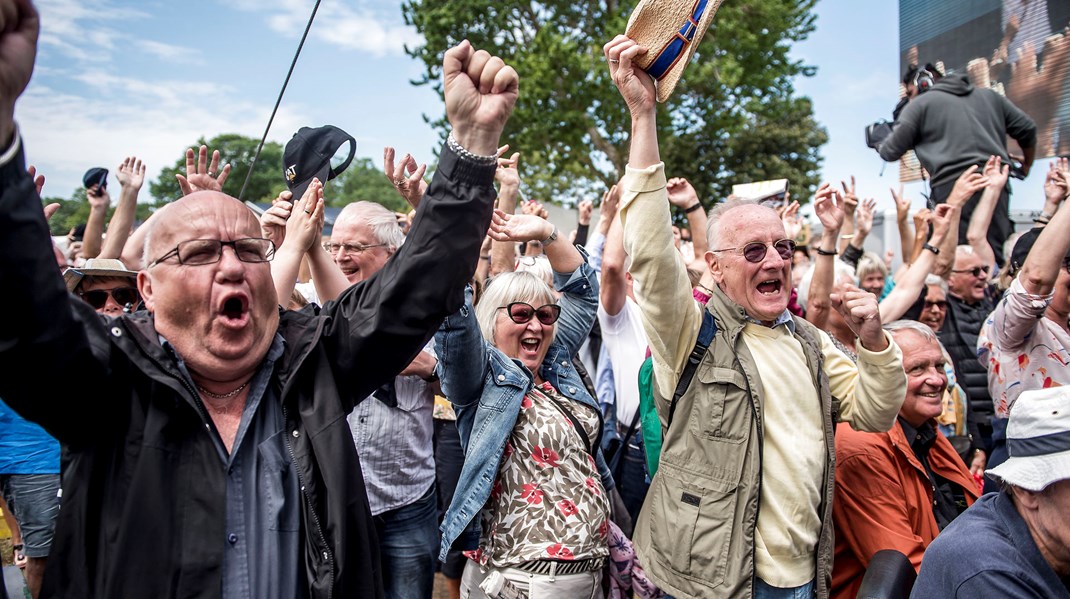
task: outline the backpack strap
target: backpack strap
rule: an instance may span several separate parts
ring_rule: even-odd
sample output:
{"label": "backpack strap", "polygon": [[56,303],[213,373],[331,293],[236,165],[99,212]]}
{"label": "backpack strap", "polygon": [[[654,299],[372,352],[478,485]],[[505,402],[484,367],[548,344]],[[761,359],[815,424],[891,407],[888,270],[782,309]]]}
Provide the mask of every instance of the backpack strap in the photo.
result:
{"label": "backpack strap", "polygon": [[667,431],[671,425],[675,410],[679,400],[689,387],[698,366],[717,332],[717,324],[712,314],[708,309],[704,309],[702,323],[696,343],[687,360],[671,400],[666,427]]}

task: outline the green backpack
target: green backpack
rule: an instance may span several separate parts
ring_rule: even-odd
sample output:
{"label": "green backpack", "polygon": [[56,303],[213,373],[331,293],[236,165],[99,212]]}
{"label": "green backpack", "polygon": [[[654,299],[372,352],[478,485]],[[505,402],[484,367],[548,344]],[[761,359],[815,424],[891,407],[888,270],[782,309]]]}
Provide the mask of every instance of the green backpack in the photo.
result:
{"label": "green backpack", "polygon": [[[661,423],[654,400],[652,357],[647,357],[640,368],[638,380],[640,401],[639,410],[640,427],[645,450],[649,474],[652,478],[657,470],[663,441]],[[687,390],[701,361],[718,329],[713,316],[708,310],[704,310],[702,323],[696,344],[689,356],[671,400],[666,430],[671,424],[678,400]]]}

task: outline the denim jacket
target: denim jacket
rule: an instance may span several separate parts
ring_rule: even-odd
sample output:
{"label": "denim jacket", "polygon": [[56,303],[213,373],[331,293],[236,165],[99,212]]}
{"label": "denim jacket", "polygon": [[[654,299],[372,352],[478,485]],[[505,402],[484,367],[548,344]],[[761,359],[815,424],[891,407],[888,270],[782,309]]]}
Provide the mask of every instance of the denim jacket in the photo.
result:
{"label": "denim jacket", "polygon": [[[483,338],[472,305],[472,291],[469,287],[462,309],[444,320],[435,338],[439,362],[438,370],[444,395],[453,403],[457,416],[457,426],[465,452],[465,459],[453,498],[441,525],[442,536],[439,559],[444,560],[451,545],[473,522],[489,498],[506,444],[514,428],[523,397],[533,388],[533,376],[521,362],[509,358]],[[595,271],[585,262],[572,273],[554,273],[554,285],[562,294],[560,299],[561,311],[554,337],[540,368],[541,376],[564,396],[598,409],[598,403],[586,390],[571,360],[589,333],[595,320],[599,294]],[[606,491],[613,489],[613,479],[598,448],[595,459]]]}

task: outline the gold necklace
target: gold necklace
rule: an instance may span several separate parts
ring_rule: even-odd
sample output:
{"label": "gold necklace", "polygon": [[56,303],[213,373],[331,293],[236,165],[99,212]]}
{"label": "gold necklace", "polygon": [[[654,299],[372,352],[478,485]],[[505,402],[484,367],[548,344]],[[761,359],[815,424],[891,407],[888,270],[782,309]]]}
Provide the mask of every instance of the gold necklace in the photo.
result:
{"label": "gold necklace", "polygon": [[214,399],[226,399],[234,397],[238,394],[248,385],[250,381],[247,381],[230,392],[223,394],[217,394],[207,390],[198,384],[197,389],[202,393]]}

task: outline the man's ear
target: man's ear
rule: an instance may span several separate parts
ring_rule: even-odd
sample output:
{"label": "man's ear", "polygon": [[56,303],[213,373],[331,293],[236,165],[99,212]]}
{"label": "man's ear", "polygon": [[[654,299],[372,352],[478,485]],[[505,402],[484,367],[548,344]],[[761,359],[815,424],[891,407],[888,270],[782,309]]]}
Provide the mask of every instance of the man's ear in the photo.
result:
{"label": "man's ear", "polygon": [[707,251],[704,256],[707,266],[714,281],[718,286],[723,282],[724,274],[721,264],[716,253],[711,251]]}
{"label": "man's ear", "polygon": [[143,302],[146,309],[150,312],[154,312],[153,292],[152,277],[144,270],[140,270],[137,275],[137,286]]}

